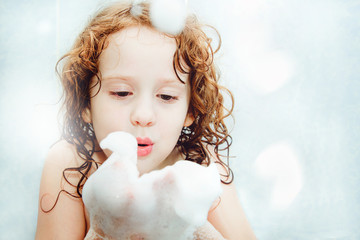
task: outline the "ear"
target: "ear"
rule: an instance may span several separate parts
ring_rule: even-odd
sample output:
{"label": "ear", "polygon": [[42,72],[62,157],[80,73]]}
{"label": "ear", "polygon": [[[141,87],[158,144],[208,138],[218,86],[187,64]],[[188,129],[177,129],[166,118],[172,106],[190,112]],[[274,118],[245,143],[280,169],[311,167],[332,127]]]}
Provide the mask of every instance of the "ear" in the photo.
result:
{"label": "ear", "polygon": [[184,127],[189,127],[193,123],[195,119],[192,113],[189,112],[186,117],[184,123]]}
{"label": "ear", "polygon": [[93,122],[92,121],[91,113],[89,107],[87,107],[87,108],[83,110],[82,115],[82,119],[83,117],[84,122],[89,123]]}

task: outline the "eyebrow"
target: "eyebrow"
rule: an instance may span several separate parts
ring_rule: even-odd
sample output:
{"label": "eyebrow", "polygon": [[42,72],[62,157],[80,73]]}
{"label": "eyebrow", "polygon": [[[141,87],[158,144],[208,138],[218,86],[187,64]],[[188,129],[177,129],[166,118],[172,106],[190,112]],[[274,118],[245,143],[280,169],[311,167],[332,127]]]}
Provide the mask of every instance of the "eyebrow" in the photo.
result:
{"label": "eyebrow", "polygon": [[[134,79],[134,77],[129,76],[115,75],[109,75],[111,76],[106,76],[100,79],[103,80],[116,80],[133,81]],[[160,80],[163,84],[177,84],[179,83],[185,86],[186,82],[176,77],[177,78],[164,78]]]}
{"label": "eyebrow", "polygon": [[133,78],[129,76],[112,75],[111,75],[110,76],[106,76],[101,78],[101,80],[124,80],[126,81],[133,80]]}
{"label": "eyebrow", "polygon": [[179,84],[184,85],[187,83],[182,80],[178,78],[173,78],[171,79],[164,79],[160,80],[163,82],[161,83],[168,84],[174,84],[174,82],[177,86]]}

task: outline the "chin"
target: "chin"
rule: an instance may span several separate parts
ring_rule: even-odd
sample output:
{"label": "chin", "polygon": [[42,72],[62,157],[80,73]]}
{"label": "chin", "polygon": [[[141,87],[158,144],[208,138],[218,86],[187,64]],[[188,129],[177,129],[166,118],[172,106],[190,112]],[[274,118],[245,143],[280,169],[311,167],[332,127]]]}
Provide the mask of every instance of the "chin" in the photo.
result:
{"label": "chin", "polygon": [[151,171],[155,169],[149,166],[145,166],[148,164],[139,164],[138,162],[137,166],[140,176],[147,173],[151,172]]}

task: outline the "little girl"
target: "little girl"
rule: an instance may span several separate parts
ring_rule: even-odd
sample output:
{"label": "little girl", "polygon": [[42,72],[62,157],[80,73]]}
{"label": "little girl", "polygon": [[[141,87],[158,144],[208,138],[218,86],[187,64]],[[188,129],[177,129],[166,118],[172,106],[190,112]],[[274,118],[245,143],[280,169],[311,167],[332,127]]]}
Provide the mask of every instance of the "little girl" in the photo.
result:
{"label": "little girl", "polygon": [[211,45],[211,39],[207,37],[195,16],[191,15],[187,17],[184,29],[177,35],[165,34],[155,29],[151,24],[148,4],[141,3],[142,12],[136,15],[131,12],[133,5],[125,3],[116,3],[99,12],[90,22],[79,36],[71,50],[62,58],[63,64],[60,76],[64,91],[64,122],[63,139],[55,144],[50,150],[45,163],[41,183],[36,239],[84,239],[90,227],[89,217],[82,201],[82,189],[87,179],[112,154],[106,150],[102,150],[99,144],[110,132],[124,131],[136,136],[138,143],[138,169],[141,175],[171,165],[182,159],[195,162],[202,165],[208,165],[212,162],[217,163],[223,190],[220,199],[208,213],[208,223],[201,230],[213,235],[213,239],[217,239],[221,235],[226,239],[255,239],[254,235],[247,221],[236,194],[232,173],[227,163],[221,160],[219,150],[228,150],[231,143],[231,138],[224,122],[225,118],[231,114],[232,106],[228,112],[223,105],[223,98],[221,90],[229,91],[218,84],[218,78],[213,61],[213,51]]}

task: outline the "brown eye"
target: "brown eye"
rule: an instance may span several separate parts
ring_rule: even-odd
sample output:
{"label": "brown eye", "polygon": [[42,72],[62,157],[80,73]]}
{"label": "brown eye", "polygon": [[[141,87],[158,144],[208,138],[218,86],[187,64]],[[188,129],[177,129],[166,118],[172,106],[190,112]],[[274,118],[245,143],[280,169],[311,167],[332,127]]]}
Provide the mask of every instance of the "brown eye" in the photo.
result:
{"label": "brown eye", "polygon": [[174,97],[169,95],[161,94],[160,97],[162,100],[168,101],[176,98]]}
{"label": "brown eye", "polygon": [[132,93],[130,92],[125,91],[121,91],[119,92],[114,92],[113,94],[119,97],[126,97],[132,95]]}

